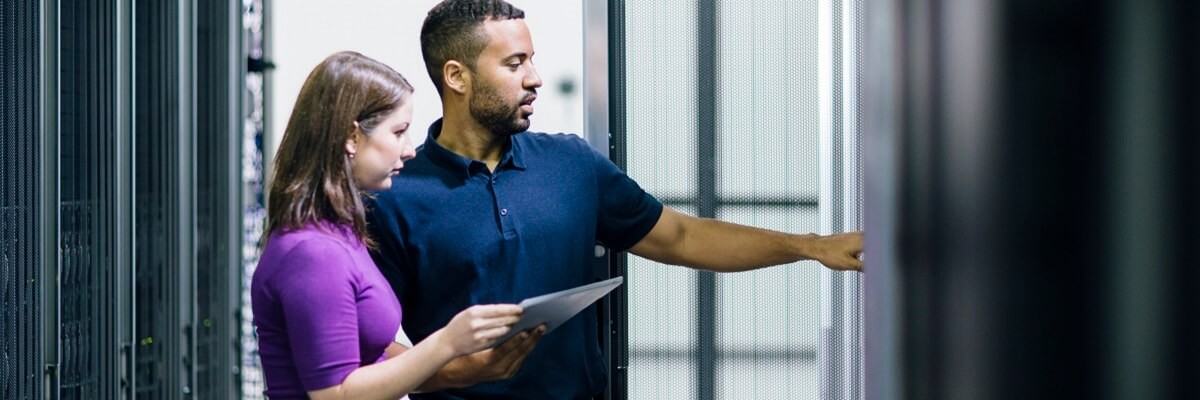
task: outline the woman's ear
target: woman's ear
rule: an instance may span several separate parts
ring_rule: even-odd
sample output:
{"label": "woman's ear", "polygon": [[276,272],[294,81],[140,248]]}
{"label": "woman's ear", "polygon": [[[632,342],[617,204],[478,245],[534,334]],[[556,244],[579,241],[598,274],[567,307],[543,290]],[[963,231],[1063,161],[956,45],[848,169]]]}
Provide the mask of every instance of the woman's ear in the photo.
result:
{"label": "woman's ear", "polygon": [[345,152],[350,158],[354,157],[357,151],[357,143],[360,136],[362,136],[360,124],[356,121],[353,122],[354,130],[351,131],[346,140],[345,145]]}
{"label": "woman's ear", "polygon": [[471,71],[464,65],[460,62],[456,60],[449,60],[443,66],[443,74],[445,82],[445,88],[461,95],[465,94],[470,84],[471,76]]}

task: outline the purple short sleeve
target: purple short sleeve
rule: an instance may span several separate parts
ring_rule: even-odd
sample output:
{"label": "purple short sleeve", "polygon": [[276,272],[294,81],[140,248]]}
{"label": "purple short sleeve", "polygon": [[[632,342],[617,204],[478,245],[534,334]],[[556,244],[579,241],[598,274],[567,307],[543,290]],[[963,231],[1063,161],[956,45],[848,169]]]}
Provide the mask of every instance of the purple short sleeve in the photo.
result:
{"label": "purple short sleeve", "polygon": [[339,384],[361,364],[358,341],[358,316],[356,302],[357,283],[359,279],[352,270],[341,265],[350,256],[345,249],[327,241],[311,240],[297,246],[286,258],[291,270],[278,274],[276,288],[286,323],[291,352],[302,384],[306,391],[318,390]]}
{"label": "purple short sleeve", "polygon": [[400,321],[400,307],[393,291],[371,260],[364,246],[351,234],[339,235],[312,226],[270,237],[251,284],[254,318],[267,388],[265,394],[271,398],[307,398],[307,392],[339,385],[356,369],[379,361],[388,345],[392,343]]}

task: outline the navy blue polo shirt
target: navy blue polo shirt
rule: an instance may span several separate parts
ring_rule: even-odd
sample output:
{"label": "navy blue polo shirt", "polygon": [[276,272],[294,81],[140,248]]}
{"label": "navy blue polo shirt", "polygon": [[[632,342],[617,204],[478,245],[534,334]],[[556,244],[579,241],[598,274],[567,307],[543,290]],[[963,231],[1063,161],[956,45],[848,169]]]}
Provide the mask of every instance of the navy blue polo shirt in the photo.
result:
{"label": "navy blue polo shirt", "polygon": [[[663,207],[616,166],[575,135],[524,132],[510,137],[510,146],[493,172],[480,162],[457,155],[435,142],[442,129],[440,119],[429,128],[429,139],[393,181],[391,189],[377,194],[369,203],[369,226],[379,248],[372,255],[402,303],[404,331],[417,342],[446,325],[454,315],[473,304],[516,303],[526,298],[590,283],[597,279],[592,263],[595,244],[600,243],[615,251],[624,251],[642,239],[658,221]],[[608,365],[600,353],[596,312],[591,307],[541,339],[515,376],[508,380],[434,393],[411,395],[415,399],[454,399],[465,398],[560,399],[587,398],[605,388]]]}

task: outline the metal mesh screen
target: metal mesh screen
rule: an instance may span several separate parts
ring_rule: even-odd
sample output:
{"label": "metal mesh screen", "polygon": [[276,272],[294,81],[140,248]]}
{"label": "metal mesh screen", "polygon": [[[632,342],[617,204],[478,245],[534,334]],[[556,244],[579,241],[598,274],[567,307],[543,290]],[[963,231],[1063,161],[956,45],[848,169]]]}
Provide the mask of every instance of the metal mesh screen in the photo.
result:
{"label": "metal mesh screen", "polygon": [[[718,3],[716,93],[718,126],[717,169],[719,207],[717,217],[727,221],[787,232],[819,232],[819,127],[817,47],[818,43],[817,2],[759,1]],[[819,395],[817,354],[821,297],[818,288],[820,266],[811,261],[750,272],[717,276],[719,306],[715,315],[718,355],[713,398],[745,399],[818,399]]]}
{"label": "metal mesh screen", "polygon": [[114,259],[116,248],[115,189],[112,177],[116,175],[116,164],[113,156],[117,140],[114,76],[115,62],[115,6],[113,1],[62,1],[61,5],[60,126],[60,271],[60,395],[66,399],[115,397],[118,390],[119,349],[112,344],[117,342],[117,269]]}
{"label": "metal mesh screen", "polygon": [[[821,72],[818,55],[821,44],[819,1],[755,0],[751,1],[675,0],[624,3],[628,142],[627,172],[667,205],[686,213],[787,232],[806,233],[832,230],[822,217],[831,213],[839,220],[861,214],[861,198],[853,190],[838,190],[827,205],[822,202],[822,163],[845,146],[856,146],[857,140],[842,141],[837,149],[822,150],[822,121],[841,118],[843,111],[822,114],[820,99]],[[734,399],[826,399],[823,369],[850,367],[821,363],[823,332],[823,309],[833,297],[858,295],[822,290],[823,267],[811,261],[737,274],[711,275],[631,257],[629,271],[629,399]],[[861,175],[856,156],[838,157],[851,174]],[[838,330],[839,340],[861,342],[861,334]],[[855,309],[838,315],[857,320],[861,313]],[[853,221],[836,230],[855,229]],[[856,186],[857,180],[838,180]]]}
{"label": "metal mesh screen", "polygon": [[[823,26],[825,34],[821,44],[826,48],[822,79],[827,85],[822,98],[828,114],[822,133],[823,181],[822,233],[863,229],[861,124],[863,118],[859,61],[862,57],[862,2],[858,0],[823,1],[827,21]],[[863,399],[863,325],[862,277],[858,274],[821,271],[822,310],[821,327],[821,398],[835,400]]]}
{"label": "metal mesh screen", "polygon": [[241,155],[236,146],[240,145],[240,116],[236,115],[236,90],[242,63],[231,51],[235,29],[240,29],[240,17],[234,4],[228,1],[197,2],[196,34],[197,42],[196,99],[196,216],[195,220],[196,266],[196,319],[195,362],[197,397],[204,399],[227,399],[236,397],[241,382],[235,382],[238,317],[235,308],[240,289],[240,238],[238,185],[240,181],[238,163]]}
{"label": "metal mesh screen", "polygon": [[[680,211],[695,213],[696,178],[694,166],[697,148],[694,133],[697,125],[697,105],[686,94],[695,93],[699,70],[693,61],[697,56],[696,1],[625,2],[627,94],[627,172],[646,189]],[[629,347],[628,394],[630,399],[697,399],[696,321],[696,272],[683,268],[667,267],[636,257],[630,257],[628,271],[628,295]]]}
{"label": "metal mesh screen", "polygon": [[[104,0],[62,0],[39,10],[39,2],[0,3],[0,129],[5,136],[0,146],[0,308],[0,398],[119,398],[136,386],[135,398],[190,398],[190,367],[197,363],[204,398],[229,398],[236,395],[236,308],[240,275],[239,171],[241,133],[237,106],[232,103],[242,60],[230,50],[237,42],[230,36],[241,29],[237,2],[197,4],[196,27],[179,25],[193,5],[187,0],[175,2]],[[57,110],[49,154],[57,154],[58,175],[48,177],[39,167],[42,140],[38,105],[45,100]],[[57,181],[59,227],[49,227],[59,241],[41,244],[41,180]],[[196,149],[182,147],[195,133],[181,124],[180,108],[194,99],[185,89],[196,80],[208,83],[195,94],[200,134]],[[42,66],[39,20],[53,21],[49,28],[57,37],[57,65]],[[192,200],[190,168],[180,157],[199,153],[195,210],[185,205]],[[39,76],[42,67],[58,67],[51,83],[58,90],[49,98],[42,98]],[[194,79],[179,58],[192,52],[191,34],[199,35],[196,51],[201,55]],[[58,291],[42,298],[40,270],[55,267],[61,272],[44,289]],[[42,312],[58,316],[55,337],[42,337]],[[194,282],[188,260],[193,229],[200,268]],[[48,267],[40,264],[43,250],[57,252],[62,264]],[[43,361],[56,379],[43,395]],[[137,133],[129,131],[129,95],[137,99],[133,115]],[[189,211],[203,216],[195,227],[183,221]],[[197,330],[190,326],[192,303],[200,311]],[[133,69],[138,77],[130,81],[129,49],[136,48]],[[57,359],[40,360],[45,348],[57,349]],[[192,361],[192,331],[202,352]],[[133,187],[128,179],[130,164],[136,165]],[[137,224],[133,238],[127,237],[130,222]],[[128,249],[137,249],[130,261]]]}
{"label": "metal mesh screen", "polygon": [[39,227],[40,196],[39,191],[39,106],[39,29],[38,6],[36,2],[2,2],[0,6],[0,135],[0,176],[4,180],[0,187],[0,398],[19,400],[41,398],[39,355],[41,339],[40,320],[41,307],[37,299],[40,284]]}
{"label": "metal mesh screen", "polygon": [[134,91],[136,102],[134,119],[136,128],[134,146],[136,163],[134,205],[136,251],[135,308],[135,395],[140,398],[175,398],[180,387],[181,345],[185,332],[181,330],[179,287],[187,277],[182,275],[178,252],[179,218],[180,211],[175,196],[178,191],[177,185],[188,184],[180,181],[178,169],[178,140],[182,139],[179,122],[180,80],[178,60],[179,44],[178,3],[146,0],[135,3],[135,69],[137,77]]}
{"label": "metal mesh screen", "polygon": [[[750,272],[718,276],[718,308],[716,317],[719,357],[716,368],[715,398],[732,399],[819,399],[817,351],[819,336],[819,266],[811,261]],[[817,210],[810,206],[745,206],[726,206],[718,216],[721,220],[787,232],[814,232],[818,230]]]}
{"label": "metal mesh screen", "polygon": [[[847,230],[865,230],[864,216],[865,212],[865,192],[864,134],[865,102],[863,98],[864,73],[861,63],[865,56],[864,43],[865,29],[863,0],[853,0],[848,2],[853,9],[846,11],[850,13],[852,25],[848,30],[855,33],[850,45],[852,52],[852,60],[846,60],[857,66],[849,77],[853,80],[849,86],[855,95],[851,103],[852,117],[847,119],[853,123],[852,129],[847,130],[847,136],[853,138],[853,146],[847,150],[854,154],[853,181],[858,184],[852,189],[853,197],[843,200],[849,203],[851,218],[847,218],[848,223]],[[854,356],[854,362],[848,372],[856,389],[851,391],[854,399],[865,399],[865,330],[866,324],[865,303],[863,286],[865,282],[862,276],[849,277],[857,290],[854,296],[858,303],[849,317],[858,321],[858,330],[851,333],[851,339],[859,351]]]}

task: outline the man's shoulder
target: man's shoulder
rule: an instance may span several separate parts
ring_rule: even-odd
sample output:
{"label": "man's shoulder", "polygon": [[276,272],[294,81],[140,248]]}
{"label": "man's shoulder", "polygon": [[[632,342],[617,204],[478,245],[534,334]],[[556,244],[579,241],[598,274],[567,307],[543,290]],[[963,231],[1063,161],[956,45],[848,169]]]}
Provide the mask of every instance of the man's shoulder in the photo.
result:
{"label": "man's shoulder", "polygon": [[589,149],[587,142],[579,135],[567,133],[549,133],[528,131],[514,136],[513,139],[519,142],[523,149],[532,151],[536,154],[542,156],[548,155],[567,154],[574,156]]}
{"label": "man's shoulder", "polygon": [[586,143],[583,138],[576,134],[557,132],[559,133],[552,133],[532,131],[527,131],[514,136],[514,140],[520,140],[524,144],[531,144],[551,146],[578,146],[579,144]]}

